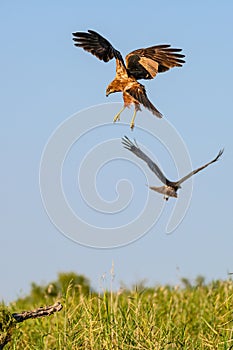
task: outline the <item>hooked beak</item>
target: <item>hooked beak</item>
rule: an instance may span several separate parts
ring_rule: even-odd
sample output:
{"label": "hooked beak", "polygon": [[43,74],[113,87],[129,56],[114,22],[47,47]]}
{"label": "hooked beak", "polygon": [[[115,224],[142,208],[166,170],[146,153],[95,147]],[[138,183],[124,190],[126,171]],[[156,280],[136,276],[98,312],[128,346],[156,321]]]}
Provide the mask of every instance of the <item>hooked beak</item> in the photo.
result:
{"label": "hooked beak", "polygon": [[107,89],[106,92],[106,97],[107,97],[114,92],[109,89]]}

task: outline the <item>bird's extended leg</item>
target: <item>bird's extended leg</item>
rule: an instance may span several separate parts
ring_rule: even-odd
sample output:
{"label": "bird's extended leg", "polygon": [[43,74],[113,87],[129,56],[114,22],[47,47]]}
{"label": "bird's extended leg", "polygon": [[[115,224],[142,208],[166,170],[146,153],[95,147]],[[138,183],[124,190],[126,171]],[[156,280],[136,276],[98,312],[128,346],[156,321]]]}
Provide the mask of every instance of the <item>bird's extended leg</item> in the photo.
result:
{"label": "bird's extended leg", "polygon": [[120,111],[116,114],[113,120],[113,122],[120,121],[120,116],[122,112],[123,112],[126,107],[127,106],[123,106]]}
{"label": "bird's extended leg", "polygon": [[131,120],[130,126],[132,131],[135,125],[134,121],[135,123],[136,113],[139,111],[141,111],[140,104],[136,101],[134,101],[134,107],[135,107],[132,119]]}
{"label": "bird's extended leg", "polygon": [[135,108],[132,119],[131,120],[130,127],[132,131],[135,125],[134,121],[135,123],[135,120],[137,111],[136,108]]}

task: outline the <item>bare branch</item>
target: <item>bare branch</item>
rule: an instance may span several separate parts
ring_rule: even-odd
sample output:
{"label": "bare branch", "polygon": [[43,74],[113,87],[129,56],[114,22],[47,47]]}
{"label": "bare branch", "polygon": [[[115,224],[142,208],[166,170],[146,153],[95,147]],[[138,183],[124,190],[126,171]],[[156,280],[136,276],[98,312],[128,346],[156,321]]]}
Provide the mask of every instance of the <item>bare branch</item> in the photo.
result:
{"label": "bare branch", "polygon": [[60,302],[56,302],[55,304],[51,306],[41,307],[31,311],[24,311],[20,313],[13,313],[12,315],[15,319],[18,322],[22,322],[28,319],[33,318],[38,318],[46,316],[49,316],[56,312],[59,312],[62,308],[62,304],[61,306]]}
{"label": "bare branch", "polygon": [[2,350],[6,344],[10,342],[12,334],[14,330],[17,323],[22,322],[28,319],[33,318],[38,318],[52,315],[53,313],[58,312],[62,309],[62,304],[61,306],[60,302],[56,302],[54,305],[42,307],[36,309],[31,311],[24,311],[20,313],[15,313],[11,314],[5,307],[0,308],[0,350]]}

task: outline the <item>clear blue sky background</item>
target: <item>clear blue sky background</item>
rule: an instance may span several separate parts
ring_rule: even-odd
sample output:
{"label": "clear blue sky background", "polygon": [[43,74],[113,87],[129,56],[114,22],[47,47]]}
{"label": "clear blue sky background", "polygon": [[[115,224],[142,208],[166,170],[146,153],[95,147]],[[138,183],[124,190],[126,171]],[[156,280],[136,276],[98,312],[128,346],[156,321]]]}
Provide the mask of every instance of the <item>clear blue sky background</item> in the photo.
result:
{"label": "clear blue sky background", "polygon": [[[4,1],[0,2],[1,77],[0,81],[1,103],[1,236],[0,275],[1,279],[0,298],[9,301],[28,292],[32,281],[39,283],[47,283],[56,278],[58,272],[74,271],[90,278],[92,285],[97,289],[104,283],[107,288],[110,284],[110,271],[113,260],[115,267],[115,288],[122,281],[129,285],[145,278],[150,285],[158,283],[178,283],[181,276],[193,279],[200,274],[209,280],[228,277],[227,272],[233,270],[233,243],[232,198],[233,192],[231,182],[233,151],[232,122],[233,40],[232,1],[175,1],[117,2],[101,1],[97,2],[61,1]],[[71,32],[94,29],[108,38],[124,55],[134,49],[161,43],[170,43],[174,46],[181,47],[186,55],[186,63],[182,69],[175,69],[158,77],[154,81],[146,83],[150,98],[175,126],[182,136],[189,150],[193,164],[197,166],[212,158],[223,145],[226,150],[221,161],[194,178],[194,190],[191,205],[183,222],[172,235],[165,235],[165,228],[171,209],[173,200],[169,201],[158,224],[141,239],[125,247],[109,250],[93,249],[81,246],[64,237],[51,223],[42,205],[38,180],[40,159],[44,147],[53,130],[69,116],[84,108],[109,101],[105,97],[105,86],[113,79],[115,67],[114,62],[106,64],[74,47],[71,38]],[[121,95],[110,96],[110,101],[121,101]],[[106,272],[106,282],[99,281]],[[165,164],[166,171],[169,175],[169,167]]]}

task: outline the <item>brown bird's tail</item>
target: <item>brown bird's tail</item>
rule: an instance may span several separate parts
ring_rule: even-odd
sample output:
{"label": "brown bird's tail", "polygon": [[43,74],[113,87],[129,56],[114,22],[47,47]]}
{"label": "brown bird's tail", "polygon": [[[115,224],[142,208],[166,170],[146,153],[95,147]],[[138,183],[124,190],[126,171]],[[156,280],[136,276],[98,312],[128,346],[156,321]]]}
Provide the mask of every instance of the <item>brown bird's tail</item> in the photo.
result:
{"label": "brown bird's tail", "polygon": [[162,118],[162,115],[150,101],[147,96],[145,88],[143,85],[136,82],[136,83],[126,90],[126,92],[134,98],[146,108],[159,118]]}
{"label": "brown bird's tail", "polygon": [[157,116],[158,118],[162,118],[163,116],[156,108],[149,100],[147,97],[147,101],[143,104],[148,110],[152,112],[152,114]]}

